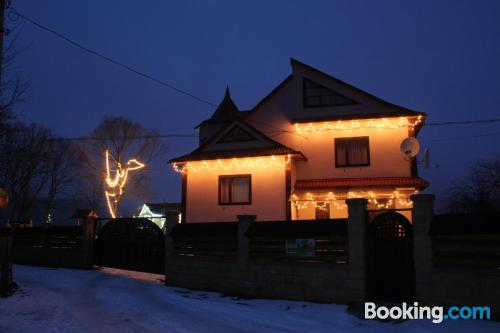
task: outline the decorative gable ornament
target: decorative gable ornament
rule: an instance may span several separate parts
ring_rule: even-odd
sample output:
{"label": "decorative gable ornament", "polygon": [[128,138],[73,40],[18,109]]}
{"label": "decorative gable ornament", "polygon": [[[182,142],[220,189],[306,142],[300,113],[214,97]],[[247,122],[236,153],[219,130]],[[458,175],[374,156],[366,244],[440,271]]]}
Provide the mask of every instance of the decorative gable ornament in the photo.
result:
{"label": "decorative gable ornament", "polygon": [[251,133],[240,126],[236,125],[221,137],[217,142],[218,143],[229,143],[238,142],[257,141],[258,139]]}

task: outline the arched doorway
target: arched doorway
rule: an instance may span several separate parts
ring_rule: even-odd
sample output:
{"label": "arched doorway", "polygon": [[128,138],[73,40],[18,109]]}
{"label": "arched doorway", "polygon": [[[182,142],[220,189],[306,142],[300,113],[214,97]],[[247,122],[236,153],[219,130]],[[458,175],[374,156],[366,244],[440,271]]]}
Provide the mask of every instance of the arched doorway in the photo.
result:
{"label": "arched doorway", "polygon": [[413,243],[412,226],[408,220],[402,215],[396,212],[388,212],[377,215],[369,225],[368,230],[367,276],[368,298],[372,300],[395,301],[410,301],[414,299],[415,295],[415,282],[413,252]]}

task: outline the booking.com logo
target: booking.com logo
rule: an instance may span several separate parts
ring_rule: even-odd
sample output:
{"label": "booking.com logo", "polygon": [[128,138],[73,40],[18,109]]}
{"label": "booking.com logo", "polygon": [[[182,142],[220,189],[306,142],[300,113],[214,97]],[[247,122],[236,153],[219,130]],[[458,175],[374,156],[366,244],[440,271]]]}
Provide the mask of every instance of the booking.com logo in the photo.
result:
{"label": "booking.com logo", "polygon": [[386,307],[388,306],[378,306],[372,302],[365,302],[365,319],[380,319],[384,320],[389,318],[395,320],[404,319],[432,319],[432,323],[440,323],[444,320],[459,320],[457,319],[470,320],[476,319],[483,320],[490,320],[490,306],[450,306],[445,314],[444,306],[435,306],[431,307],[427,306],[419,306],[417,301],[412,304],[414,305],[408,305],[405,301],[399,306]]}

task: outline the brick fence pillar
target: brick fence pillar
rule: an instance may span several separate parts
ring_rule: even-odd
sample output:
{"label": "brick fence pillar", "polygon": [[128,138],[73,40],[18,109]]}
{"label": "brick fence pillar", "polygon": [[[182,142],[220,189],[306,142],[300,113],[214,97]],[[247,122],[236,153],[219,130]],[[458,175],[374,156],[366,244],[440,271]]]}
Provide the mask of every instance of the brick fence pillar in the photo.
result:
{"label": "brick fence pillar", "polygon": [[417,194],[410,197],[413,202],[412,216],[413,232],[414,260],[415,270],[416,292],[417,300],[424,302],[432,302],[432,272],[433,268],[432,257],[432,241],[429,233],[434,214],[433,203],[435,196],[430,194]]}
{"label": "brick fence pillar", "polygon": [[238,261],[241,266],[246,266],[248,262],[249,258],[249,243],[250,243],[249,239],[245,234],[250,226],[255,222],[257,215],[238,215]]}
{"label": "brick fence pillar", "polygon": [[167,274],[168,266],[172,259],[173,253],[173,238],[171,234],[176,225],[178,224],[179,216],[177,212],[167,212],[166,216],[165,225],[165,274]]}
{"label": "brick fence pillar", "polygon": [[10,293],[13,284],[12,279],[12,262],[13,258],[12,243],[11,228],[1,228],[0,231],[0,291],[0,295],[6,295]]}
{"label": "brick fence pillar", "polygon": [[93,261],[94,229],[96,220],[92,218],[88,218],[84,220],[83,227],[83,268],[90,269],[93,267]]}
{"label": "brick fence pillar", "polygon": [[347,199],[346,202],[348,206],[348,255],[349,259],[348,266],[348,281],[349,291],[353,302],[364,302],[366,298],[366,233],[368,217],[367,210],[367,199],[359,198],[354,198],[352,199]]}

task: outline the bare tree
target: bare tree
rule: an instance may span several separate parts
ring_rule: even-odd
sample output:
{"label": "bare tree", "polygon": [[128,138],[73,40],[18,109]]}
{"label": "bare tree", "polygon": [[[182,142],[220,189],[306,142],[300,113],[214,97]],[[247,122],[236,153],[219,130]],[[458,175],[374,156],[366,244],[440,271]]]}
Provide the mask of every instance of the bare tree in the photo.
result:
{"label": "bare tree", "polygon": [[1,176],[3,184],[9,189],[12,203],[10,214],[10,219],[13,220],[25,219],[29,217],[34,203],[38,199],[48,180],[48,171],[46,162],[49,156],[49,141],[52,137],[51,133],[46,129],[38,125],[32,125],[28,126],[21,124],[16,124],[9,127],[6,131],[6,142],[0,146],[0,166],[3,172]]}
{"label": "bare tree", "polygon": [[18,35],[19,34],[9,30],[9,38],[4,45],[2,63],[2,67],[0,90],[0,125],[4,124],[8,121],[13,119],[15,115],[13,111],[14,107],[19,103],[23,102],[28,98],[30,83],[20,74],[15,65],[15,61],[23,49],[16,47],[16,43]]}
{"label": "bare tree", "polygon": [[449,200],[448,211],[456,213],[473,213],[477,214],[500,213],[500,156],[492,160],[481,160],[476,162],[470,169],[468,175],[456,181],[454,185],[449,189],[449,193],[448,202]]}
{"label": "bare tree", "polygon": [[50,143],[47,159],[47,166],[48,178],[46,187],[47,189],[45,201],[45,208],[44,217],[46,221],[49,219],[49,215],[54,207],[54,202],[60,195],[69,195],[73,192],[79,181],[79,173],[81,168],[77,147],[71,142],[54,139]]}
{"label": "bare tree", "polygon": [[[138,123],[122,117],[106,117],[92,133],[91,138],[83,144],[82,149],[87,163],[94,176],[93,182],[101,184],[101,192],[104,200],[110,200],[109,212],[112,217],[119,217],[119,208],[126,193],[133,195],[148,185],[147,165],[165,151],[165,147],[161,142],[156,132],[144,128]],[[140,168],[143,164],[146,168]]]}

